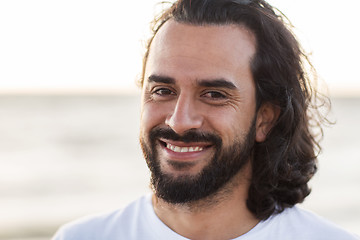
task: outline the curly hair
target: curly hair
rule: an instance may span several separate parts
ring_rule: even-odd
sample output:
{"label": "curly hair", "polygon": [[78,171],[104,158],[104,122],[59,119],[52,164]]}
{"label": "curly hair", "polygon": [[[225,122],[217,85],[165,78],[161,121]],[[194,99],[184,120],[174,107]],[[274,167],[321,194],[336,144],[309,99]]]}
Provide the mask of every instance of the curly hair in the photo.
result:
{"label": "curly hair", "polygon": [[[315,88],[310,84],[310,80],[316,80],[316,74],[308,58],[291,30],[292,26],[289,20],[277,9],[273,7],[263,0],[178,0],[154,20],[152,29],[153,33],[147,45],[147,51],[144,56],[142,77],[140,86],[143,82],[144,72],[152,40],[164,23],[171,19],[181,23],[196,25],[213,25],[236,24],[243,26],[252,31],[256,39],[256,52],[251,64],[251,69],[256,86],[256,100],[257,110],[264,103],[270,103],[280,107],[280,114],[275,124],[264,142],[255,143],[254,154],[252,161],[252,177],[247,200],[247,208],[259,219],[266,219],[273,214],[281,212],[285,209],[303,201],[310,193],[308,182],[317,171],[317,156],[321,149],[319,145],[322,133],[321,123],[328,120],[320,113],[317,105],[320,101],[329,107],[328,99],[317,92]],[[311,68],[310,75],[305,70],[307,66]],[[320,130],[315,133],[314,129]]]}

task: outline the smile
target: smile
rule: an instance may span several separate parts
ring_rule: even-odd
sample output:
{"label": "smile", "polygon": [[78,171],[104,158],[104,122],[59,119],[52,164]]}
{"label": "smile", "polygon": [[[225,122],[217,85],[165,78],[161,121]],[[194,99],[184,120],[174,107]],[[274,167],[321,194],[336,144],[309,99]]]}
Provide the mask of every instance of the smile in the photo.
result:
{"label": "smile", "polygon": [[193,152],[198,152],[203,151],[204,148],[199,146],[185,147],[176,146],[169,143],[166,144],[166,148],[167,148],[173,151],[174,152],[184,153]]}

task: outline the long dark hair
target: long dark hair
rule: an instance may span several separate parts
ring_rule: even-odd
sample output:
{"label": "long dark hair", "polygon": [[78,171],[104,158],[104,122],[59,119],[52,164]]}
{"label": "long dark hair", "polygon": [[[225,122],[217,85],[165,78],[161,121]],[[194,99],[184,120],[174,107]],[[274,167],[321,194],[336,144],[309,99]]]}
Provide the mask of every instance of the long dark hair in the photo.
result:
{"label": "long dark hair", "polygon": [[[281,109],[280,114],[277,121],[264,142],[256,143],[252,163],[252,178],[247,201],[247,208],[259,219],[266,219],[274,213],[278,213],[304,200],[310,193],[308,182],[317,171],[317,155],[321,149],[318,143],[322,135],[321,123],[327,121],[316,106],[320,101],[329,104],[328,99],[321,96],[311,84],[309,80],[316,80],[316,73],[311,64],[291,30],[291,25],[288,19],[279,11],[263,0],[178,0],[154,20],[153,34],[148,43],[143,62],[143,73],[140,85],[143,83],[144,71],[151,43],[156,33],[167,20],[172,19],[178,22],[196,25],[213,25],[236,24],[244,26],[253,32],[256,38],[256,52],[251,64],[252,72],[256,87],[256,103],[258,108],[264,103],[272,103]],[[307,66],[311,70],[309,74],[306,70]]]}

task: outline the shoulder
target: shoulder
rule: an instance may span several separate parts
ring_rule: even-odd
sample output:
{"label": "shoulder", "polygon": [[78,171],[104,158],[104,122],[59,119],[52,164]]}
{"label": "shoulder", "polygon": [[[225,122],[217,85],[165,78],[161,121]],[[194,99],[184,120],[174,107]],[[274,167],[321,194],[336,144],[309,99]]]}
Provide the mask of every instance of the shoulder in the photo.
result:
{"label": "shoulder", "polygon": [[76,220],[66,224],[60,228],[53,238],[53,240],[80,240],[84,239],[88,240],[95,239],[116,239],[120,237],[123,239],[130,234],[131,228],[130,224],[135,221],[138,221],[139,216],[143,215],[146,210],[146,206],[150,201],[150,196],[143,196],[122,209],[119,209],[95,215],[90,215]]}
{"label": "shoulder", "polygon": [[346,240],[354,240],[359,238],[349,233],[343,229],[331,222],[321,217],[314,213],[295,206],[295,207],[290,208],[279,214],[274,216],[271,220],[275,226],[282,229],[282,233],[283,232],[288,235],[294,237],[298,237],[293,239],[314,239],[318,240],[322,239],[331,240],[335,240],[339,239]]}

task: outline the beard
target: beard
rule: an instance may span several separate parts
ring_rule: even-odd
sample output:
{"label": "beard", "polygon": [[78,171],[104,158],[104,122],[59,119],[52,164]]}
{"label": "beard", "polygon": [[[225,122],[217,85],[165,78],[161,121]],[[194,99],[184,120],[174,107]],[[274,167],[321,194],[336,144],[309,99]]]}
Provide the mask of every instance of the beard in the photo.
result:
{"label": "beard", "polygon": [[[249,161],[255,141],[255,119],[254,119],[248,132],[242,136],[238,136],[230,146],[224,146],[220,137],[217,134],[201,132],[197,130],[189,130],[182,137],[169,128],[164,128],[156,127],[150,130],[148,140],[143,136],[140,137],[141,147],[147,164],[151,173],[151,184],[156,196],[171,204],[183,204],[192,202],[209,197],[220,191]],[[175,176],[162,171],[157,150],[157,146],[160,138],[176,141],[181,141],[186,143],[193,142],[210,142],[215,149],[215,152],[212,158],[206,166],[196,175],[185,175]],[[167,163],[171,165],[174,169],[181,170],[191,167],[192,163],[179,162],[168,159]]]}

